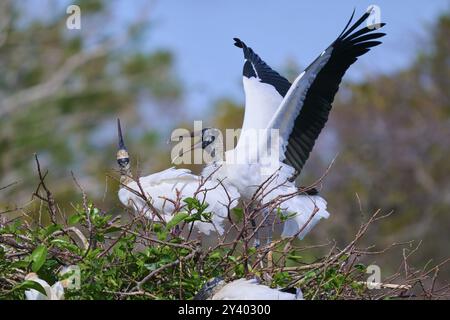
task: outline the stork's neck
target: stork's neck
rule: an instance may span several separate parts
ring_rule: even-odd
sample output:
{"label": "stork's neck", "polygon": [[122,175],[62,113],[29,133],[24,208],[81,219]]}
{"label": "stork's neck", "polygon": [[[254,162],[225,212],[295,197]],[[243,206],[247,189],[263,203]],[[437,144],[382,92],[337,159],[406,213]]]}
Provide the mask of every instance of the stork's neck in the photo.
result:
{"label": "stork's neck", "polygon": [[120,182],[121,186],[127,185],[133,181],[133,180],[130,168],[128,165],[126,168],[121,168],[120,171],[121,176],[120,177]]}

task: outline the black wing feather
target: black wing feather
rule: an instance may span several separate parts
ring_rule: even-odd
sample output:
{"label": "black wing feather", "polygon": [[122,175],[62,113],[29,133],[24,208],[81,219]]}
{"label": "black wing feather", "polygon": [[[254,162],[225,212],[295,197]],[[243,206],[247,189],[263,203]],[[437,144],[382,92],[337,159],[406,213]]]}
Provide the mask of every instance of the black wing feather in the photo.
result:
{"label": "black wing feather", "polygon": [[266,83],[272,85],[283,98],[288,91],[291,85],[291,83],[268,65],[249,47],[242,41],[238,38],[234,38],[235,46],[243,49],[244,57],[246,60],[243,71],[244,76],[249,78],[254,77],[258,77],[262,83]]}
{"label": "black wing feather", "polygon": [[[368,52],[372,48],[382,43],[374,40],[382,37],[386,34],[375,32],[374,28],[365,27],[353,33],[370,15],[370,12],[366,12],[363,16],[350,27],[350,21],[346,26],[341,34],[333,43],[330,47],[332,51],[331,55],[328,61],[317,74],[307,93],[301,110],[295,121],[294,127],[289,137],[287,146],[285,162],[296,169],[296,177],[300,173],[314,146],[316,140],[327,121],[335,95],[338,89],[343,76],[348,68],[356,61],[358,57]],[[384,22],[380,27],[385,26]]]}

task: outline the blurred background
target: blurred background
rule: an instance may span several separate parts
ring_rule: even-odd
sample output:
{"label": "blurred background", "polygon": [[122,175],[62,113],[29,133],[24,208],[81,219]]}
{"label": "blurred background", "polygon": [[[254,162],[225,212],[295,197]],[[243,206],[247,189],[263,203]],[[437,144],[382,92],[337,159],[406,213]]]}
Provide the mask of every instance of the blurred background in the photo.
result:
{"label": "blurred background", "polygon": [[[337,96],[331,116],[302,174],[302,186],[317,180],[337,155],[336,161],[323,183],[322,193],[327,200],[332,216],[319,224],[305,243],[325,243],[334,239],[340,246],[351,240],[360,223],[378,209],[394,214],[371,229],[366,243],[380,250],[392,243],[413,240],[421,245],[413,260],[419,268],[431,261],[437,263],[450,254],[450,52],[450,4],[449,0],[419,1],[314,1],[309,4],[297,1],[140,1],[0,0],[0,212],[32,213],[39,204],[30,200],[38,182],[33,154],[38,153],[42,166],[50,171],[47,180],[62,210],[68,214],[73,211],[72,204],[80,201],[81,196],[72,178],[72,172],[97,206],[108,212],[119,213],[116,176],[116,117],[122,118],[128,147],[143,175],[170,167],[170,145],[166,144],[172,130],[179,127],[191,128],[194,120],[203,120],[205,125],[221,128],[239,128],[242,122],[244,97],[241,80],[242,52],[233,46],[232,37],[239,37],[259,53],[266,62],[291,80],[334,40],[344,27],[354,7],[358,17],[371,3],[380,6],[382,20],[386,22],[384,44],[363,57],[348,72]],[[395,248],[376,260],[386,274],[394,270],[402,260],[401,249]],[[81,9],[81,30],[70,30],[66,27],[67,7],[76,3]]]}

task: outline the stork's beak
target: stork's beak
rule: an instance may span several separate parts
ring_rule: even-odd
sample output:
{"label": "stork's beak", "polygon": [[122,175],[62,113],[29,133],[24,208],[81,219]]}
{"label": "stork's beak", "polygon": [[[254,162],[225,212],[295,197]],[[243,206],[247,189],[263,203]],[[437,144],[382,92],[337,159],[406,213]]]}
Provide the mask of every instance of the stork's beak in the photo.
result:
{"label": "stork's beak", "polygon": [[185,154],[191,152],[196,149],[202,147],[202,141],[201,136],[202,138],[202,134],[200,131],[200,133],[193,131],[190,132],[184,135],[180,135],[180,138],[191,138],[200,137],[200,141],[196,142],[190,149],[180,153],[180,154],[173,159],[172,158],[172,162],[174,162]]}
{"label": "stork's beak", "polygon": [[130,161],[128,152],[125,146],[121,127],[120,119],[117,119],[118,131],[118,146],[117,157],[117,161],[121,169],[128,169],[129,167],[129,161]]}
{"label": "stork's beak", "polygon": [[201,148],[202,146],[202,141],[198,141],[200,142],[195,143],[191,148],[183,152],[182,152],[177,156],[173,159],[172,158],[172,162],[174,162],[178,159],[182,157],[183,157],[184,154],[191,152],[198,148]]}
{"label": "stork's beak", "polygon": [[179,140],[173,140],[174,137],[173,136],[169,138],[166,142],[168,144],[170,144],[176,141],[180,141],[186,138],[193,138],[195,137],[195,133],[196,132],[192,131],[175,137],[179,138],[177,139]]}
{"label": "stork's beak", "polygon": [[193,300],[208,300],[213,297],[216,292],[222,288],[225,284],[224,279],[221,277],[217,277],[210,280],[205,284],[203,286],[199,291],[194,297]]}

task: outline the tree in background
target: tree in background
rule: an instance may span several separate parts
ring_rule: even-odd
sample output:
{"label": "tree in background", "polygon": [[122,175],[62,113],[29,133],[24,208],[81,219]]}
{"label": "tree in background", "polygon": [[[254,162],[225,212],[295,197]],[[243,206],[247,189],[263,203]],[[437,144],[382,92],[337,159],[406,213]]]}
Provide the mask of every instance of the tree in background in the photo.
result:
{"label": "tree in background", "polygon": [[[100,207],[111,212],[116,203],[117,182],[105,178],[115,165],[115,118],[121,116],[130,136],[127,145],[144,174],[170,166],[166,134],[159,136],[161,124],[182,122],[178,107],[182,96],[181,86],[173,71],[173,57],[169,52],[161,50],[143,51],[142,46],[148,39],[151,8],[136,8],[136,16],[123,22],[114,15],[116,2],[100,1],[77,1],[82,8],[83,25],[80,31],[66,29],[66,6],[59,1],[53,6],[59,14],[51,16],[36,9],[35,1],[4,1],[0,3],[0,195],[0,207],[5,208],[25,205],[38,184],[33,153],[39,153],[42,164],[51,171],[47,179],[60,203],[70,210],[70,202],[80,195],[69,172],[73,170],[80,183]],[[388,245],[397,241],[423,240],[423,245],[416,256],[419,264],[425,264],[430,258],[439,259],[447,252],[450,236],[448,232],[450,201],[450,183],[447,176],[450,171],[449,119],[450,113],[449,81],[450,77],[450,18],[448,14],[440,17],[432,30],[426,48],[417,54],[416,62],[408,68],[392,74],[372,77],[362,83],[343,85],[334,107],[330,120],[300,178],[303,186],[320,177],[337,153],[338,158],[324,181],[322,193],[328,201],[332,216],[311,234],[306,243],[336,239],[338,245],[347,241],[347,235],[359,225],[362,213],[369,216],[379,208],[387,212],[393,210],[393,215],[370,232],[368,242]],[[216,112],[209,123],[221,129],[241,127],[243,111],[241,106],[226,98],[217,102]],[[396,252],[377,263],[386,268],[399,265],[396,260],[400,255]]]}
{"label": "tree in background", "polygon": [[450,15],[440,16],[430,33],[430,38],[418,53],[415,62],[408,68],[390,75],[380,76],[363,83],[348,85],[347,98],[342,95],[331,120],[329,130],[334,133],[340,155],[324,186],[332,212],[336,212],[332,219],[329,232],[338,236],[348,226],[353,225],[353,221],[358,221],[359,207],[355,194],[359,195],[364,211],[369,212],[380,208],[393,211],[392,217],[383,223],[378,230],[373,230],[372,237],[390,244],[394,241],[423,240],[420,253],[416,258],[424,265],[430,258],[437,259],[443,258],[448,250],[450,215],[450,183],[448,177],[450,170],[450,145],[447,141],[450,136],[450,101],[449,97],[450,61]]}
{"label": "tree in background", "polygon": [[[175,113],[181,93],[181,87],[172,70],[173,58],[170,52],[153,48],[149,51],[142,51],[142,44],[149,38],[151,6],[136,7],[131,18],[123,20],[114,7],[121,3],[98,0],[92,1],[76,1],[82,11],[82,30],[68,30],[66,26],[68,1],[49,2],[45,5],[31,1],[1,1],[0,13],[0,188],[12,184],[0,192],[0,205],[14,208],[29,200],[37,185],[33,153],[38,153],[43,165],[52,171],[48,178],[53,186],[55,194],[63,203],[73,199],[75,190],[71,175],[72,170],[82,186],[99,200],[105,194],[109,196],[105,200],[114,199],[115,192],[105,192],[105,176],[115,165],[114,161],[116,137],[115,130],[115,119],[120,116],[133,136],[130,140],[130,147],[135,155],[150,154],[158,147],[158,124],[164,121],[164,114],[171,118]],[[164,113],[158,114],[159,122],[149,123],[150,111],[156,112],[164,107]],[[155,156],[150,163],[142,161],[141,167],[154,165],[159,159]],[[113,189],[116,184],[108,179],[107,184]],[[48,6],[52,7],[52,15],[48,14]],[[150,157],[137,157],[143,160]]]}

